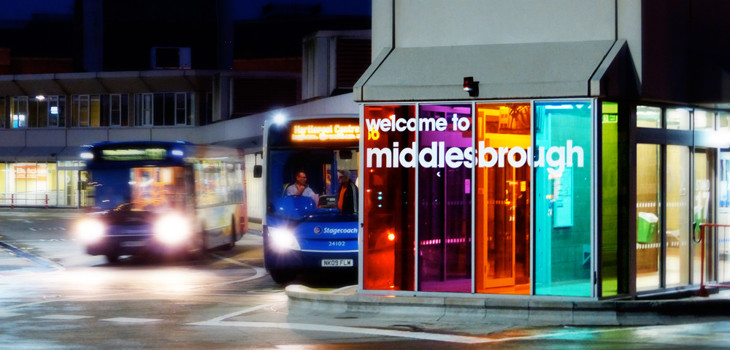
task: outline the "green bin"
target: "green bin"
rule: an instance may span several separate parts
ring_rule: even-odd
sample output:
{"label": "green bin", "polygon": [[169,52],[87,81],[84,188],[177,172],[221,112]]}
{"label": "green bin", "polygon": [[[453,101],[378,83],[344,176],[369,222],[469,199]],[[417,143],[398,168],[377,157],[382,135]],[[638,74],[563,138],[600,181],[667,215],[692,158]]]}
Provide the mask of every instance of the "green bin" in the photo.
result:
{"label": "green bin", "polygon": [[654,243],[656,239],[658,217],[652,213],[644,212],[639,212],[637,220],[637,241],[640,243]]}

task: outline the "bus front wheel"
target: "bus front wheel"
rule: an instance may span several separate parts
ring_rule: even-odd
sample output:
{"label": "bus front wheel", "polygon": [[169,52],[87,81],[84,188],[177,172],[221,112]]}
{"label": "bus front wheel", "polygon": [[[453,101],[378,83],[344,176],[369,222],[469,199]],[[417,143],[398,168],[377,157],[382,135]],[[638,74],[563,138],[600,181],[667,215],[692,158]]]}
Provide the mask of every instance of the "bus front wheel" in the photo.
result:
{"label": "bus front wheel", "polygon": [[270,269],[269,272],[272,278],[277,284],[284,285],[288,284],[294,280],[296,276],[296,272],[292,270],[284,269]]}

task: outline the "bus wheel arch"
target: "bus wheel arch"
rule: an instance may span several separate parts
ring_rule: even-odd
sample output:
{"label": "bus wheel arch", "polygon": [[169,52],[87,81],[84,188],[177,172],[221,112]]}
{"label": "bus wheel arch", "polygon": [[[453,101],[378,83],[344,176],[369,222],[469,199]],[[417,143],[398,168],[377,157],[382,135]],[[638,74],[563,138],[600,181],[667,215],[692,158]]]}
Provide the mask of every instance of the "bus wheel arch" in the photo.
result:
{"label": "bus wheel arch", "polygon": [[278,284],[283,285],[287,285],[293,281],[297,275],[297,271],[290,269],[269,269],[268,271],[273,280]]}
{"label": "bus wheel arch", "polygon": [[237,233],[235,216],[231,216],[231,222],[230,231],[231,229],[230,235],[230,239],[229,243],[224,246],[225,251],[226,250],[230,250],[234,248],[237,240]]}

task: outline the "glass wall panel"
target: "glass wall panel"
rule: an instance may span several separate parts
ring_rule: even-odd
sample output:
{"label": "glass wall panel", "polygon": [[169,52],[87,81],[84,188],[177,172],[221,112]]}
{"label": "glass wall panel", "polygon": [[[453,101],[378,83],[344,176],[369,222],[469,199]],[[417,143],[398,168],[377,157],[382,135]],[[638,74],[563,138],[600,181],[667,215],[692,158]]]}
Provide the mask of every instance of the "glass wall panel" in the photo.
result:
{"label": "glass wall panel", "polygon": [[662,128],[662,116],[661,109],[657,107],[637,106],[637,127],[652,128]]}
{"label": "glass wall panel", "polygon": [[715,129],[715,113],[703,110],[694,110],[694,130],[706,130],[710,131]]}
{"label": "glass wall panel", "polygon": [[690,154],[689,147],[668,145],[666,161],[666,228],[665,232],[666,258],[666,287],[685,285],[689,283],[689,254],[690,212]]}
{"label": "glass wall panel", "polygon": [[471,167],[463,166],[464,150],[472,147],[471,106],[437,106],[421,105],[419,113],[419,131],[418,230],[419,290],[424,291],[457,292],[471,292],[472,249],[471,238]]}
{"label": "glass wall panel", "polygon": [[535,291],[537,295],[591,296],[591,188],[592,184],[591,173],[591,102],[536,102],[535,107],[535,145],[537,154],[534,161],[535,195]]}
{"label": "glass wall panel", "polygon": [[638,144],[636,152],[636,181],[637,185],[636,196],[637,225],[636,260],[636,287],[638,291],[656,289],[660,287],[659,269],[660,247],[660,240],[657,233],[662,231],[660,214],[661,192],[661,149],[660,145],[644,144]]}
{"label": "glass wall panel", "polygon": [[619,180],[621,172],[620,166],[621,162],[619,143],[619,117],[618,104],[613,102],[602,102],[602,121],[601,125],[602,143],[601,164],[602,168],[601,179],[602,202],[601,245],[601,266],[602,297],[614,296],[628,292],[626,280],[628,274],[625,261],[627,255],[625,242],[626,230],[620,230],[619,218],[622,205],[619,195]]}
{"label": "glass wall panel", "polygon": [[480,155],[480,160],[498,162],[490,166],[476,166],[476,186],[475,229],[476,257],[475,264],[476,292],[498,294],[530,294],[530,211],[531,173],[527,161],[527,151],[531,146],[531,105],[527,103],[510,103],[508,104],[477,104],[476,121],[476,141],[478,150],[490,148],[497,151],[502,150],[506,157],[500,163],[494,155]]}
{"label": "glass wall panel", "polygon": [[[718,177],[718,208],[717,223],[725,225],[730,225],[730,151],[724,150],[719,153],[720,163]],[[719,232],[717,250],[719,260],[717,267],[717,280],[720,282],[730,282],[730,229],[724,228],[716,230]]]}
{"label": "glass wall panel", "polygon": [[[400,131],[391,127],[393,121],[416,121],[415,106],[365,106],[364,111],[364,118],[367,135],[364,140],[365,164],[363,171],[363,223],[363,288],[368,289],[395,290],[415,290],[415,175],[416,159],[403,152],[396,158],[391,151],[395,148],[402,149],[408,147],[415,149],[416,131]],[[394,166],[393,162],[398,162],[399,166]]]}
{"label": "glass wall panel", "polygon": [[690,112],[688,109],[678,108],[673,109],[666,109],[667,117],[667,122],[666,127],[667,129],[686,130],[690,130]]}
{"label": "glass wall panel", "polygon": [[11,101],[10,108],[10,118],[11,116],[10,124],[10,128],[24,128],[28,127],[28,114],[29,116],[28,108],[28,96],[18,96],[16,97],[11,97],[10,100]]}
{"label": "glass wall panel", "polygon": [[726,136],[730,134],[730,113],[726,112],[719,112],[718,115],[717,121],[718,126],[717,130],[723,131],[724,132]]}

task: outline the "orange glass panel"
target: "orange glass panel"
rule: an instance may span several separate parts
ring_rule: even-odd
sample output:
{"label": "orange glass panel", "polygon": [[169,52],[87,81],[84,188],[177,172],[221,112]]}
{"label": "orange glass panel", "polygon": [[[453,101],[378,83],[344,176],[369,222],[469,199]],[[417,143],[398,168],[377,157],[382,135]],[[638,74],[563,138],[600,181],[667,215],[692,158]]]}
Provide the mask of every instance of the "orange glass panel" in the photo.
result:
{"label": "orange glass panel", "polygon": [[[476,289],[477,293],[530,295],[530,199],[531,177],[530,166],[519,157],[530,153],[524,152],[505,152],[506,157],[512,154],[513,162],[505,160],[502,166],[476,167],[476,206],[475,211],[476,231],[476,261],[475,265]],[[476,141],[478,146],[481,141],[485,148],[490,147],[496,150],[505,147],[511,150],[518,147],[526,151],[531,145],[531,108],[529,103],[510,103],[506,104],[477,104],[476,123]],[[511,166],[521,164],[520,168]]]}

